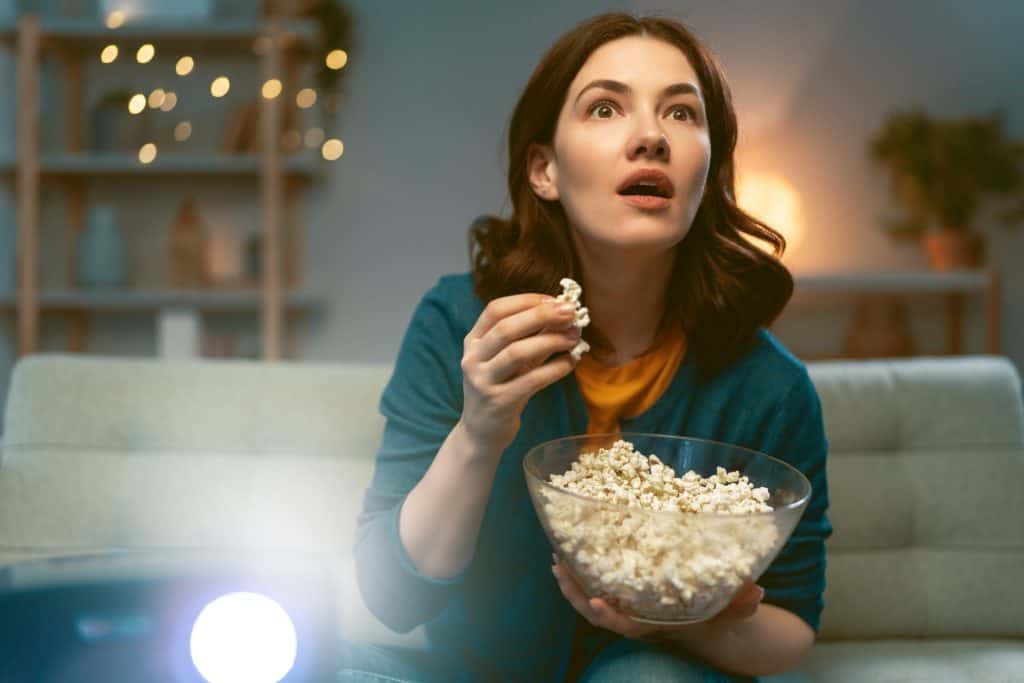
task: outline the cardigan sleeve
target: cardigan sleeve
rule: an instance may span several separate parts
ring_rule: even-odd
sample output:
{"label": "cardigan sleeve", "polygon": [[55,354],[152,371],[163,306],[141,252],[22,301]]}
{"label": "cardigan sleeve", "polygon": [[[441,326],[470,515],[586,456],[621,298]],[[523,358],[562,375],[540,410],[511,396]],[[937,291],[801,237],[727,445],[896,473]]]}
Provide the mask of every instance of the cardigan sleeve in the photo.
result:
{"label": "cardigan sleeve", "polygon": [[393,373],[383,392],[379,407],[386,421],[381,445],[376,457],[373,478],[366,492],[358,519],[354,552],[358,585],[368,608],[380,621],[393,630],[404,633],[432,619],[446,607],[464,580],[465,572],[449,579],[435,579],[419,573],[402,543],[399,534],[399,513],[407,495],[426,473],[436,454],[461,415],[463,399],[461,373],[462,337],[457,330],[443,281],[425,295],[416,308],[400,346]]}
{"label": "cardigan sleeve", "polygon": [[817,633],[820,628],[820,617],[824,607],[825,572],[826,566],[825,541],[833,531],[827,514],[829,499],[826,466],[828,447],[819,397],[809,376],[805,371],[789,391],[766,425],[761,450],[794,466],[808,478],[812,487],[812,495],[801,519],[777,557],[757,582],[765,591],[763,601],[783,608],[799,616]]}

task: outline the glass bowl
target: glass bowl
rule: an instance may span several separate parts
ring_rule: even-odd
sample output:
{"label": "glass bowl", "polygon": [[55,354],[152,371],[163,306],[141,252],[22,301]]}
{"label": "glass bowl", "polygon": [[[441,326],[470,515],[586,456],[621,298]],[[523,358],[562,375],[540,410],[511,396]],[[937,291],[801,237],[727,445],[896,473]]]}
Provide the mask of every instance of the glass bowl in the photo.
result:
{"label": "glass bowl", "polygon": [[[695,438],[643,433],[616,433],[567,437],[543,443],[529,450],[523,462],[528,490],[541,523],[557,556],[573,573],[587,595],[611,601],[622,612],[639,621],[669,626],[708,620],[726,607],[744,584],[756,581],[779,553],[801,517],[811,495],[811,484],[799,470],[774,457],[734,445]],[[703,477],[715,476],[719,467],[748,478],[751,486],[767,488],[767,503],[773,511],[741,513],[652,510],[573,493],[551,484],[551,475],[565,474],[581,455],[612,447],[619,440],[630,442],[638,453],[656,458],[673,469],[676,480],[691,470]]]}

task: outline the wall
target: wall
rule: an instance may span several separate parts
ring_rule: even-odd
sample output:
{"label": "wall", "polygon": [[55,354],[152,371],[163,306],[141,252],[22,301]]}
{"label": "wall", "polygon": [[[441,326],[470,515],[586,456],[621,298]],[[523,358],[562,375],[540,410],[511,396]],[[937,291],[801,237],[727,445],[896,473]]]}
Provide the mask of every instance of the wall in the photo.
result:
{"label": "wall", "polygon": [[[804,196],[808,233],[802,245],[786,257],[794,271],[918,268],[924,264],[916,247],[893,244],[878,227],[878,217],[893,213],[884,177],[865,158],[865,141],[891,109],[918,104],[939,115],[959,116],[1004,107],[1011,134],[1024,139],[1024,92],[1016,78],[1024,53],[1019,46],[1024,4],[994,0],[966,3],[943,0],[906,0],[897,3],[800,0],[753,3],[740,1],[604,2],[526,0],[515,3],[437,0],[426,4],[348,0],[356,16],[359,47],[352,55],[340,125],[346,155],[331,170],[329,183],[314,188],[309,199],[306,252],[310,285],[328,296],[330,310],[304,328],[304,357],[311,360],[391,361],[416,302],[441,274],[467,269],[466,228],[477,214],[507,212],[505,177],[507,123],[518,94],[542,53],[561,33],[583,18],[607,9],[667,13],[689,22],[720,56],[732,86],[740,120],[740,158],[752,168],[771,169],[786,176]],[[991,262],[1005,278],[1005,351],[1020,367],[1024,365],[1024,271],[1012,267],[1024,252],[1024,230],[1005,231],[983,220],[978,223],[989,239]],[[793,347],[837,348],[845,327],[849,306],[798,296],[777,329]],[[914,327],[923,354],[942,350],[942,302],[925,297],[914,299]],[[984,350],[979,304],[971,301],[967,308],[967,350]],[[0,340],[0,379],[6,376],[10,339]],[[137,322],[134,334],[147,334],[145,322]],[[122,348],[110,340],[101,350]]]}

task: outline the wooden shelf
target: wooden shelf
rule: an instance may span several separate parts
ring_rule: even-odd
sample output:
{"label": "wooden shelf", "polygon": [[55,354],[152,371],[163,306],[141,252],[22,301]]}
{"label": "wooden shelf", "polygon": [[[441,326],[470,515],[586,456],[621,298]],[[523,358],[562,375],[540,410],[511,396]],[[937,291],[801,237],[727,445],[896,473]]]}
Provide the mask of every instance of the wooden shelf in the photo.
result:
{"label": "wooden shelf", "polygon": [[[261,171],[260,158],[254,155],[228,155],[204,154],[180,155],[170,154],[159,156],[151,164],[142,164],[131,154],[117,153],[85,154],[70,155],[44,155],[40,162],[40,173],[45,176],[160,176],[177,175],[200,176],[247,176],[258,177]],[[323,169],[319,159],[311,153],[304,153],[287,158],[282,165],[282,171],[289,176],[313,177]],[[0,174],[12,174],[16,168],[16,161],[4,158],[0,163]]]}
{"label": "wooden shelf", "polygon": [[850,291],[888,293],[914,293],[983,292],[989,290],[991,274],[985,270],[966,270],[942,272],[941,271],[870,271],[823,274],[794,275],[796,292]]}
{"label": "wooden shelf", "polygon": [[[258,312],[262,305],[261,291],[256,289],[216,290],[143,290],[121,289],[106,291],[72,290],[54,290],[44,291],[39,294],[38,301],[41,310],[96,312],[142,312],[173,308],[183,308],[204,311],[237,312]],[[324,297],[306,290],[283,293],[283,303],[286,309],[311,312],[324,308],[325,302]],[[0,310],[14,309],[17,299],[10,295],[0,295]]]}
{"label": "wooden shelf", "polygon": [[[258,19],[236,19],[212,17],[202,22],[169,22],[128,23],[116,29],[109,29],[99,19],[55,18],[40,19],[40,35],[41,39],[86,47],[98,44],[125,41],[159,41],[165,47],[176,44],[198,53],[215,49],[253,49],[253,41],[263,33],[266,25]],[[311,47],[318,37],[315,22],[304,20],[278,21],[284,43]],[[17,36],[17,26],[8,23],[0,26],[0,40],[13,42]]]}

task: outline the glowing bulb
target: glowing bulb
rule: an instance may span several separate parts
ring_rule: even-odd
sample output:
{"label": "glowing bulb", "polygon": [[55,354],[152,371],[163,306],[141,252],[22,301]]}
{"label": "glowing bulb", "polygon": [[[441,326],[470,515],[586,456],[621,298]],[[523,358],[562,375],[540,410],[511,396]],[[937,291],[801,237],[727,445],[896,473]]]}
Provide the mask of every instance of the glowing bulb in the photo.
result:
{"label": "glowing bulb", "polygon": [[137,63],[144,64],[149,63],[155,55],[155,49],[152,44],[146,43],[139,47],[136,54]]}
{"label": "glowing bulb", "polygon": [[139,161],[143,164],[149,164],[157,157],[157,146],[153,143],[145,143],[140,149],[138,155]]}
{"label": "glowing bulb", "polygon": [[280,95],[282,88],[282,84],[280,80],[276,79],[270,79],[263,84],[261,91],[264,98],[269,99],[273,99]]}
{"label": "glowing bulb", "polygon": [[313,149],[320,146],[323,142],[325,136],[323,130],[319,128],[310,128],[305,135],[305,143],[308,148]]}
{"label": "glowing bulb", "polygon": [[142,112],[145,108],[147,100],[146,96],[140,93],[136,93],[130,98],[128,106],[129,112],[134,115]]}
{"label": "glowing bulb", "polygon": [[115,29],[121,27],[125,22],[125,12],[121,10],[114,10],[107,15],[106,20],[106,26],[110,29]]}
{"label": "glowing bulb", "polygon": [[317,97],[315,90],[311,88],[304,88],[297,93],[296,98],[296,102],[297,106],[303,109],[307,109],[311,107],[316,103]]}
{"label": "glowing bulb", "polygon": [[166,94],[164,90],[160,88],[156,88],[150,94],[148,100],[149,107],[155,109],[160,108],[164,103],[166,98]]}
{"label": "glowing bulb", "polygon": [[177,101],[177,95],[173,92],[166,92],[164,100],[160,107],[161,111],[168,112],[175,108]]}
{"label": "glowing bulb", "polygon": [[329,161],[332,161],[336,160],[342,156],[344,149],[343,143],[339,139],[333,138],[325,141],[321,149],[323,158]]}
{"label": "glowing bulb", "polygon": [[182,56],[176,63],[175,70],[177,75],[182,76],[186,76],[193,70],[194,64],[193,58],[189,56]]}
{"label": "glowing bulb", "polygon": [[104,47],[101,53],[100,58],[102,63],[107,64],[111,63],[116,60],[119,52],[118,47],[115,45],[111,44]]}
{"label": "glowing bulb", "polygon": [[[801,243],[804,233],[804,218],[800,195],[788,181],[776,174],[758,173],[745,174],[739,173],[737,179],[737,204],[741,209],[780,233],[786,238],[788,254]],[[773,249],[769,243],[753,238],[747,239],[765,251],[773,254]]]}
{"label": "glowing bulb", "polygon": [[186,120],[179,123],[175,126],[174,133],[174,137],[176,141],[181,142],[187,141],[190,137],[192,133],[192,126],[190,122]]}
{"label": "glowing bulb", "polygon": [[230,80],[225,76],[220,76],[213,80],[210,87],[210,91],[213,96],[218,98],[226,95],[230,88]]}
{"label": "glowing bulb", "polygon": [[285,610],[273,600],[261,594],[249,592],[238,592],[221,596],[204,607],[192,626],[189,642],[191,658],[200,675],[210,683],[276,683],[288,675],[294,665],[297,653],[297,635],[295,626]]}
{"label": "glowing bulb", "polygon": [[339,70],[347,64],[348,56],[344,50],[336,49],[328,53],[325,59],[326,65],[333,70]]}

